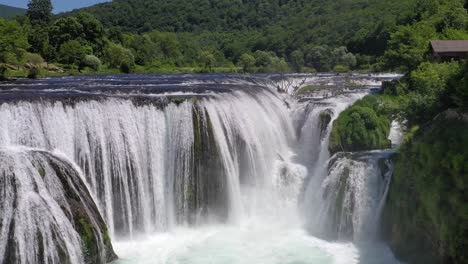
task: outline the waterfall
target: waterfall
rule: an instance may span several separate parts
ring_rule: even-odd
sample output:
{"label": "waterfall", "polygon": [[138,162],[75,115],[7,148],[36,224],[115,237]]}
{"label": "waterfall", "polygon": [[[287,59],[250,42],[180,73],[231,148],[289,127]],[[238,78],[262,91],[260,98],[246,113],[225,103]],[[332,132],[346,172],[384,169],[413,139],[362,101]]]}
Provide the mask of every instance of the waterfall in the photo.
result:
{"label": "waterfall", "polygon": [[305,183],[301,207],[304,215],[305,227],[314,235],[328,239],[337,240],[350,240],[356,242],[375,239],[381,212],[385,200],[392,174],[393,168],[387,151],[364,153],[339,153],[331,157],[328,149],[329,137],[333,122],[343,110],[368,93],[367,92],[348,93],[332,97],[319,98],[298,104],[293,114],[295,124],[298,137],[298,148],[301,163],[306,165],[309,172]]}
{"label": "waterfall", "polygon": [[[83,248],[84,240],[78,233],[79,226],[73,218],[67,203],[67,188],[63,186],[64,176],[82,183],[76,189],[88,209],[99,251],[98,264],[113,258],[108,256],[106,226],[113,241],[136,241],[154,234],[160,235],[195,228],[204,232],[207,226],[228,226],[222,232],[194,233],[207,240],[210,248],[218,246],[225,235],[240,239],[251,239],[250,244],[260,244],[272,262],[296,253],[296,246],[287,248],[284,244],[296,245],[302,250],[298,260],[317,261],[307,253],[312,250],[320,260],[338,263],[356,263],[356,250],[351,244],[335,244],[314,237],[357,242],[374,238],[392,175],[391,152],[340,153],[330,158],[328,142],[333,122],[343,110],[370,92],[370,86],[350,91],[345,86],[349,79],[330,75],[308,77],[296,76],[277,82],[276,77],[243,79],[211,76],[192,77],[188,76],[130,76],[123,77],[81,77],[41,80],[45,84],[23,83],[0,90],[0,184],[0,206],[7,208],[0,224],[0,264],[13,257],[26,259],[22,263],[37,263],[39,258],[49,258],[45,263],[59,263],[65,254],[69,263],[87,263],[89,256]],[[299,98],[290,96],[299,85],[323,84],[325,88]],[[231,253],[240,264],[244,259],[235,257],[238,249],[250,259],[262,260],[251,256],[243,241],[226,241],[233,248]],[[200,247],[196,237],[188,241],[177,241],[180,256]],[[25,199],[24,192],[34,196],[21,210],[30,214],[14,215],[15,199]],[[178,257],[161,251],[160,263],[174,263]],[[283,244],[272,246],[267,238],[270,234]],[[28,242],[24,237],[35,232],[42,235]],[[26,228],[11,235],[9,225]],[[12,246],[19,248],[15,256],[8,255]],[[61,239],[45,240],[60,233]],[[342,256],[335,253],[336,249],[347,253]],[[192,258],[199,259],[196,251]],[[59,168],[64,173],[54,173]],[[287,91],[288,95],[277,91]]]}
{"label": "waterfall", "polygon": [[[105,236],[106,230],[93,202],[83,185],[81,175],[72,164],[51,153],[23,148],[10,148],[0,148],[0,212],[0,238],[0,263],[77,263],[96,262],[103,263],[114,258],[108,247]],[[77,231],[82,228],[86,228],[88,241],[83,241]],[[89,256],[85,253],[89,250],[95,252],[97,256]],[[82,244],[87,242],[91,244]]]}
{"label": "waterfall", "polygon": [[[3,103],[0,107],[0,145],[21,145],[39,149],[58,150],[76,162],[83,171],[88,185],[106,221],[113,236],[133,236],[139,233],[148,233],[165,230],[175,225],[197,222],[199,217],[212,217],[226,221],[238,221],[242,215],[263,207],[267,196],[275,196],[275,180],[267,175],[278,175],[277,170],[291,159],[292,153],[290,146],[294,139],[293,127],[288,114],[287,105],[277,96],[266,88],[255,92],[241,91],[217,94],[197,99],[190,99],[162,106],[150,103],[138,104],[130,100],[112,98],[103,100],[77,100],[70,103],[62,101],[23,101],[11,103]],[[201,161],[201,154],[205,158],[211,157],[211,161]],[[294,183],[300,185],[301,176]],[[257,189],[266,190],[260,194]],[[210,156],[206,152],[217,153]],[[215,197],[219,201],[210,201]]]}
{"label": "waterfall", "polygon": [[314,190],[315,196],[308,208],[314,215],[309,218],[308,226],[312,233],[331,239],[361,241],[375,239],[382,207],[385,200],[391,178],[393,167],[388,158],[390,154],[386,152],[371,152],[369,153],[341,153],[336,155],[330,160],[327,175],[319,187]]}

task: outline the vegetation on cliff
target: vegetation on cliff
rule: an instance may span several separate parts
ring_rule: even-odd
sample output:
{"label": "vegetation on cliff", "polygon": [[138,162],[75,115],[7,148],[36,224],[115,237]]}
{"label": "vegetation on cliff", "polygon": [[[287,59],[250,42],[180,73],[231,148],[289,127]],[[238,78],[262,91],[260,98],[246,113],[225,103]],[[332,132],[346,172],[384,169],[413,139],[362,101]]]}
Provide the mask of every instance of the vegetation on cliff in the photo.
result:
{"label": "vegetation on cliff", "polygon": [[422,128],[411,138],[407,138],[397,157],[395,170],[388,198],[387,204],[382,217],[384,235],[397,255],[410,263],[464,263],[468,261],[468,255],[466,251],[468,244],[468,210],[467,197],[468,175],[468,116],[459,112],[449,110],[440,115],[427,127]]}
{"label": "vegetation on cliff", "polygon": [[388,138],[391,122],[390,118],[397,108],[389,96],[370,95],[357,102],[351,107],[341,113],[339,117],[334,121],[329,143],[329,149],[332,154],[341,151],[356,151],[365,150],[382,149],[390,147],[391,143]]}

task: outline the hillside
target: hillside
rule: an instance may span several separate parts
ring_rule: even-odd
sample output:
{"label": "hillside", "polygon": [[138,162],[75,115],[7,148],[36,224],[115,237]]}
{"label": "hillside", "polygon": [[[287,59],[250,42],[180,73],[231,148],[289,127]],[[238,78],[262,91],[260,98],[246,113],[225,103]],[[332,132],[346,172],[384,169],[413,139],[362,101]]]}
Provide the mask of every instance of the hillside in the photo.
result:
{"label": "hillside", "polygon": [[12,18],[18,15],[22,15],[26,14],[26,9],[18,8],[0,4],[0,17],[8,19]]}
{"label": "hillside", "polygon": [[87,11],[94,15],[102,22],[105,27],[118,27],[128,32],[148,32],[154,30],[166,32],[199,32],[208,31],[212,32],[251,31],[262,32],[265,37],[256,43],[260,50],[268,43],[277,46],[271,50],[279,54],[286,53],[306,44],[324,44],[336,46],[345,45],[353,52],[376,55],[381,55],[385,49],[390,33],[394,31],[396,25],[409,23],[414,17],[418,0],[403,0],[398,2],[387,0],[318,0],[311,1],[303,0],[248,0],[239,1],[221,0],[173,0],[169,1],[161,0],[115,0],[115,1],[73,11],[75,14],[80,11]]}

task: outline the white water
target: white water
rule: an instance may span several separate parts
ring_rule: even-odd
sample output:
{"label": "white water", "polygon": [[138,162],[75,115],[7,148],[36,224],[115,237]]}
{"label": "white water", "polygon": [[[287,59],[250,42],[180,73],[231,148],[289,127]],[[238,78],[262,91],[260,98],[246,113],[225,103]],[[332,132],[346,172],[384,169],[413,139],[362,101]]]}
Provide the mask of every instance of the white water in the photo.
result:
{"label": "white water", "polygon": [[176,229],[170,232],[135,241],[120,242],[115,244],[115,248],[120,254],[121,259],[116,263],[123,264],[137,263],[144,264],[148,263],[199,264],[215,264],[219,263],[240,264],[292,264],[301,263],[316,264],[338,263],[347,264],[358,263],[359,258],[357,249],[350,243],[331,243],[309,236],[302,228],[295,229],[264,223],[248,224],[240,226],[213,226],[194,229]]}
{"label": "white water", "polygon": [[[78,164],[85,174],[87,183],[110,229],[117,254],[122,258],[117,263],[348,263],[361,263],[360,250],[352,244],[327,242],[309,235],[303,227],[316,233],[309,225],[322,230],[330,215],[320,213],[333,202],[333,198],[323,200],[322,190],[336,173],[328,175],[326,166],[330,157],[327,149],[331,123],[322,128],[321,115],[324,111],[331,113],[331,122],[349,105],[367,93],[362,92],[306,103],[292,103],[291,110],[279,95],[266,90],[258,90],[253,93],[242,91],[214,95],[178,105],[170,104],[162,109],[149,104],[137,105],[128,100],[118,99],[79,101],[72,104],[45,101],[6,103],[0,106],[0,145],[21,145],[50,150],[58,150]],[[221,187],[203,187],[196,191],[227,192],[227,200],[218,202],[229,212],[224,222],[219,220],[219,212],[209,211],[207,216],[201,216],[206,210],[203,204],[193,209],[193,183],[199,181],[193,169],[196,140],[194,134],[194,109],[198,110],[203,126],[211,128],[222,168],[215,177],[225,177]],[[349,193],[355,198],[379,203],[379,197],[357,189]],[[358,170],[352,188],[358,188],[360,181],[370,174],[377,175],[376,171]],[[353,211],[357,219],[366,218],[366,214],[379,215],[375,210],[369,213],[359,209]],[[362,227],[365,221],[358,220],[353,226]],[[301,191],[305,191],[305,203],[301,199]],[[190,221],[195,213],[196,222]],[[379,183],[376,188],[387,185]],[[305,179],[308,185],[303,189]]]}
{"label": "white water", "polygon": [[[57,264],[62,263],[64,253],[68,258],[69,263],[85,263],[85,259],[82,253],[82,240],[74,228],[71,206],[68,202],[66,196],[74,195],[75,203],[79,203],[83,211],[81,217],[87,216],[93,229],[98,232],[91,231],[93,235],[97,235],[99,254],[98,259],[104,262],[106,253],[103,244],[103,238],[100,234],[101,230],[95,217],[91,211],[92,204],[88,204],[91,199],[84,197],[86,190],[78,190],[79,185],[75,185],[80,178],[79,171],[75,171],[72,165],[50,153],[45,153],[22,147],[9,147],[0,149],[0,184],[1,188],[0,197],[0,239],[0,263],[6,263],[13,260],[17,263],[25,264],[30,263],[36,263]],[[65,191],[74,193],[68,195]],[[60,176],[56,171],[60,170]]]}

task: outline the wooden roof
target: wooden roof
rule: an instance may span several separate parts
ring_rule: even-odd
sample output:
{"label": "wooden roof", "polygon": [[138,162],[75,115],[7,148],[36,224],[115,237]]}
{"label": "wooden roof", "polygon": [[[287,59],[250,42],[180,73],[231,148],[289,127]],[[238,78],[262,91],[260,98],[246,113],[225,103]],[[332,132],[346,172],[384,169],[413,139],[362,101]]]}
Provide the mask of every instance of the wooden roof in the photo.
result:
{"label": "wooden roof", "polygon": [[468,52],[468,40],[433,40],[435,41],[431,41],[431,45],[434,52],[441,53],[459,53]]}

